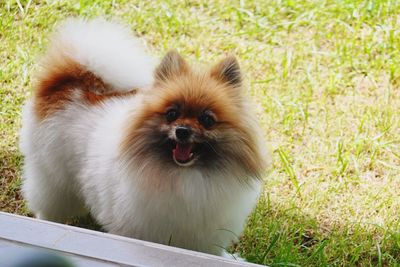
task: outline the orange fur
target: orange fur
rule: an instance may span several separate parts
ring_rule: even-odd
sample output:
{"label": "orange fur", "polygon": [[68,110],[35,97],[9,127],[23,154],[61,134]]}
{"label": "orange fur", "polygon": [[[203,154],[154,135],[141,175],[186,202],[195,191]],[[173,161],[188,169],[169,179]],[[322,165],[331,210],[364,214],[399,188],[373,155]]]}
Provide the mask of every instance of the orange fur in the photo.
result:
{"label": "orange fur", "polygon": [[102,103],[104,101],[111,98],[120,98],[129,96],[133,95],[137,93],[137,91],[136,89],[132,89],[132,91],[126,92],[117,92],[105,94],[97,94],[93,92],[89,91],[85,91],[84,94],[85,99],[89,104],[94,105],[98,105]]}
{"label": "orange fur", "polygon": [[72,100],[73,90],[79,90],[82,92],[83,100],[92,105],[96,105],[109,98],[116,97],[120,97],[135,94],[136,90],[132,89],[132,91],[126,92],[112,92],[113,89],[99,78],[79,64],[68,57],[66,51],[55,51],[52,49],[44,59],[42,63],[42,72],[40,72],[36,80],[34,95],[34,109],[37,117],[42,120],[46,118],[55,112],[63,108],[68,102]]}

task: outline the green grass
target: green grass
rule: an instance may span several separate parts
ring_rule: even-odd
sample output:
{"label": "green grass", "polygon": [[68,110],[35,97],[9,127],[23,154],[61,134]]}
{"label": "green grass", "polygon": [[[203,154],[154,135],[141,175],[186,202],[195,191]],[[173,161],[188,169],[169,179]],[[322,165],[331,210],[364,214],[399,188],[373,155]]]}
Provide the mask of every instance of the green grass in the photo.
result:
{"label": "green grass", "polygon": [[48,35],[58,21],[71,15],[89,17],[101,16],[117,18],[125,22],[147,41],[155,55],[161,55],[171,48],[175,48],[191,60],[205,62],[219,58],[225,53],[234,52],[240,60],[250,86],[248,92],[258,102],[257,111],[275,162],[266,177],[265,192],[250,219],[241,242],[233,248],[251,261],[274,266],[385,266],[400,265],[400,27],[400,1],[327,0],[323,1],[289,0],[251,1],[84,1],[20,1],[2,0],[0,4],[0,97],[0,208],[4,211],[28,214],[19,192],[21,158],[17,146],[21,106],[31,91],[31,76],[36,67],[37,58],[45,49]]}

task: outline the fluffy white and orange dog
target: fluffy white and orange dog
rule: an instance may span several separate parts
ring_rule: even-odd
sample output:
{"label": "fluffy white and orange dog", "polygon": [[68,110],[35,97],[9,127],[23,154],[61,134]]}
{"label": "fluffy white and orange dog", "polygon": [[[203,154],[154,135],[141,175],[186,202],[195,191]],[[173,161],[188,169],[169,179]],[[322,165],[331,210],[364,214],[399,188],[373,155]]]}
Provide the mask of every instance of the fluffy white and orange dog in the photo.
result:
{"label": "fluffy white and orange dog", "polygon": [[255,118],[243,93],[242,74],[234,56],[229,56],[208,69],[194,69],[176,52],[169,52],[157,66],[127,29],[119,24],[98,19],[90,21],[71,19],[61,25],[54,35],[37,80],[33,97],[24,108],[20,147],[25,157],[23,191],[31,211],[39,218],[61,222],[73,216],[81,216],[90,213],[107,232],[219,255],[241,233],[247,217],[254,207],[261,189],[261,174],[266,165],[265,150]]}

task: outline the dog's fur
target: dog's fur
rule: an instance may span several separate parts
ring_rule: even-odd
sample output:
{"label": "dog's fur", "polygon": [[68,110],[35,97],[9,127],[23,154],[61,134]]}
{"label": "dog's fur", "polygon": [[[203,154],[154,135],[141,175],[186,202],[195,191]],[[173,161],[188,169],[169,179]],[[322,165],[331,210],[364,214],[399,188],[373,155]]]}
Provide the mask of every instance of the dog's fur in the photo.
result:
{"label": "dog's fur", "polygon": [[[241,73],[235,57],[227,57],[209,70],[193,70],[177,52],[169,52],[156,68],[155,61],[145,53],[139,42],[121,25],[99,19],[89,21],[70,19],[60,26],[52,40],[52,44],[42,64],[42,70],[38,77],[33,98],[24,107],[20,146],[25,157],[23,191],[29,207],[37,217],[61,222],[73,216],[82,216],[89,212],[104,229],[112,233],[217,254],[241,233],[246,219],[254,207],[261,188],[261,173],[266,165],[266,156],[254,115],[249,112],[248,102],[243,95]],[[180,124],[191,128],[194,134],[189,138],[190,147],[177,141],[175,131]],[[166,121],[166,115],[172,106],[180,114],[174,121]],[[210,113],[212,126],[205,128],[200,118],[206,111]],[[186,158],[187,162],[180,162],[178,156]]]}

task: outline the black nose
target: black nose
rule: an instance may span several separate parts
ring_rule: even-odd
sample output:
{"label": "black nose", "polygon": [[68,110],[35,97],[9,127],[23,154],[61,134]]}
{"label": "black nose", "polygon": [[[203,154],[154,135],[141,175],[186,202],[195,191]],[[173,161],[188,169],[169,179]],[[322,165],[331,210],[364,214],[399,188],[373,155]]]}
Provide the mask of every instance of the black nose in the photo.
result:
{"label": "black nose", "polygon": [[187,141],[190,137],[192,133],[192,132],[191,128],[188,126],[177,126],[175,132],[176,136],[179,141]]}

